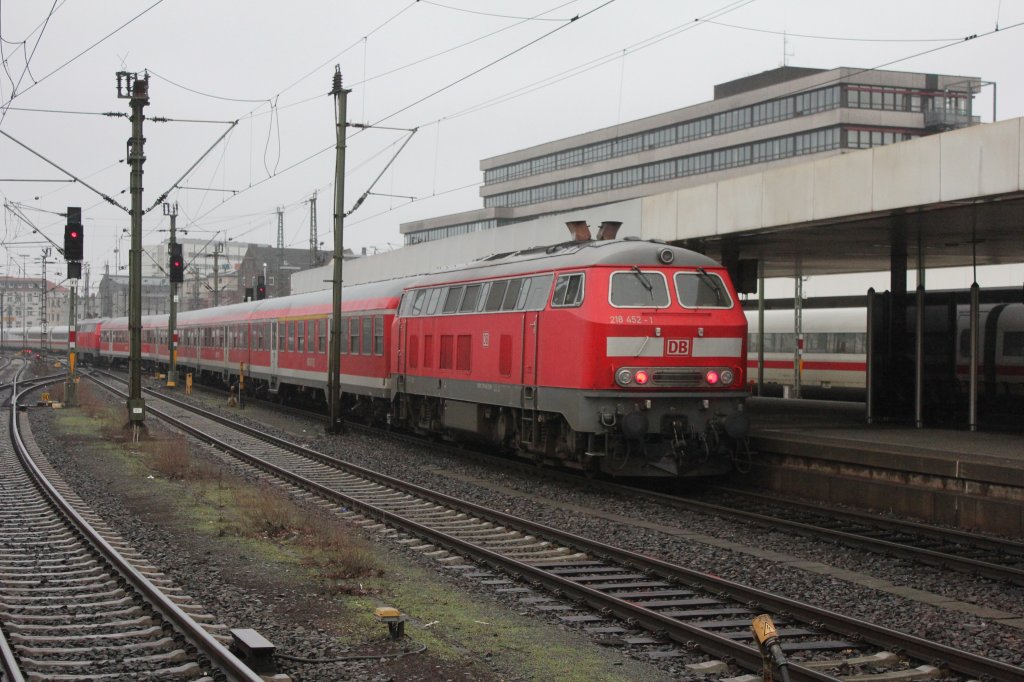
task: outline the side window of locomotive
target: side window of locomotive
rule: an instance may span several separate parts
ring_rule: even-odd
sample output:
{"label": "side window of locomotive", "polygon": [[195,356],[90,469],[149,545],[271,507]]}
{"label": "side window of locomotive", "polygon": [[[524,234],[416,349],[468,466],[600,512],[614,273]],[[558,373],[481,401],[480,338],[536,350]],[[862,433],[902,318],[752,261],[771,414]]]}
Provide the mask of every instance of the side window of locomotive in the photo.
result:
{"label": "side window of locomotive", "polygon": [[482,286],[480,283],[466,286],[464,295],[458,309],[461,312],[475,312],[478,306]]}
{"label": "side window of locomotive", "polygon": [[687,308],[730,308],[733,304],[727,288],[718,274],[703,272],[676,272],[674,278],[677,296],[680,304]]}
{"label": "side window of locomotive", "polygon": [[428,296],[429,290],[422,289],[406,294],[406,298],[411,298],[412,302],[408,310],[402,315],[407,315],[416,316],[423,315],[425,311],[424,307]]}
{"label": "side window of locomotive", "polygon": [[517,309],[534,310],[542,310],[546,307],[551,291],[551,287],[553,279],[552,274],[532,276],[528,281],[529,287],[525,294],[520,296],[521,303]]}
{"label": "side window of locomotive", "polygon": [[523,279],[508,280],[508,284],[501,308],[502,311],[515,310],[518,299],[523,287]]}
{"label": "side window of locomotive", "polygon": [[634,267],[634,269],[612,273],[609,293],[611,305],[615,307],[655,307],[662,308],[669,306],[669,297],[667,283],[662,272],[644,271]]}
{"label": "side window of locomotive", "polygon": [[432,315],[436,314],[443,289],[444,288],[435,288],[430,290],[424,315]]}
{"label": "side window of locomotive", "polygon": [[442,310],[443,314],[450,314],[456,312],[459,308],[459,306],[465,286],[450,286],[447,290]]}
{"label": "side window of locomotive", "polygon": [[509,283],[508,280],[501,280],[492,282],[487,295],[484,307],[484,311],[491,312],[501,310],[501,305]]}
{"label": "side window of locomotive", "polygon": [[551,303],[552,307],[577,307],[581,305],[583,300],[584,286],[584,273],[560,274],[555,284],[554,295]]}

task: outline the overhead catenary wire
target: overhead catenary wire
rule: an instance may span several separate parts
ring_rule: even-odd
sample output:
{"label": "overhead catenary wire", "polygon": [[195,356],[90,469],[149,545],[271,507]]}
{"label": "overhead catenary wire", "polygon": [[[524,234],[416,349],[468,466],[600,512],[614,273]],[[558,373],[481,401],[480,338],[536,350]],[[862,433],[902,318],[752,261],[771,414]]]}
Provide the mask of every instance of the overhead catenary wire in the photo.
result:
{"label": "overhead catenary wire", "polygon": [[[16,83],[12,79],[11,100],[17,95],[18,90],[26,74],[30,74],[30,64],[41,41],[47,27],[57,7],[58,0],[55,0],[49,11],[39,31],[39,34],[33,47],[31,53],[26,54],[25,63],[21,75]],[[0,125],[6,116],[7,110],[5,107],[0,114]]]}
{"label": "overhead catenary wire", "polygon": [[[536,43],[552,35],[581,18],[588,16],[615,2],[615,0],[606,0],[605,2],[583,14],[574,17],[565,23],[542,35],[529,41],[494,60],[457,79],[427,95],[371,124],[365,125],[364,128],[371,128],[428,99],[474,76]],[[243,194],[249,190],[281,174],[289,171],[334,148],[333,144],[279,171],[275,169],[274,173],[259,181],[250,185],[224,200],[196,219],[201,219],[220,206]],[[754,0],[744,0],[749,2]],[[359,130],[354,135],[359,134]]]}
{"label": "overhead catenary wire", "polygon": [[28,91],[56,74],[81,57],[91,51],[114,35],[115,35],[164,2],[164,0],[156,0],[153,4],[143,10],[119,26],[42,77],[38,79],[34,80],[33,84],[19,93],[14,93],[2,104],[0,104],[0,109],[4,108],[17,97],[23,95]]}
{"label": "overhead catenary wire", "polygon": [[130,212],[128,208],[120,204],[111,197],[97,189],[61,166],[12,136],[0,128],[0,134],[9,139],[39,158],[70,177],[75,181],[81,184],[103,198],[104,201],[125,211]]}

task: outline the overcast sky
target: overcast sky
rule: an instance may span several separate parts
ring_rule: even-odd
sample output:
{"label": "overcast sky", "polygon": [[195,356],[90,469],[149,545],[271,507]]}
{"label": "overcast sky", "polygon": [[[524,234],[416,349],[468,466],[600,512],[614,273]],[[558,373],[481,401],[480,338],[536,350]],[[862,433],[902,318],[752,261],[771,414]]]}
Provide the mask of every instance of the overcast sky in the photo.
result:
{"label": "overcast sky", "polygon": [[[333,246],[334,100],[329,94],[335,64],[339,64],[349,96],[347,121],[401,129],[348,130],[345,210],[349,212],[415,129],[414,135],[356,211],[346,219],[345,247],[386,251],[403,243],[398,224],[482,207],[480,159],[712,99],[714,84],[781,66],[885,68],[980,77],[989,82],[976,99],[975,113],[991,122],[995,92],[1000,120],[1024,115],[1024,3],[1020,0],[926,0],[835,2],[816,0],[547,0],[376,0],[372,3],[343,0],[212,2],[208,0],[0,0],[3,69],[0,73],[0,130],[84,182],[68,183],[62,171],[0,134],[0,199],[15,206],[52,241],[62,242],[65,207],[82,206],[86,231],[86,258],[95,274],[126,260],[128,214],[99,195],[130,207],[126,143],[132,129],[127,118],[98,115],[129,112],[129,100],[117,98],[116,71],[149,72],[151,101],[144,114],[178,121],[145,121],[144,208],[148,208],[208,152],[166,200],[179,203],[178,226],[195,238],[277,244],[277,207],[283,207],[285,246],[309,248],[309,198],[318,192],[318,240]],[[19,275],[23,257],[30,275],[39,274],[43,243],[26,222],[4,207],[0,238],[0,273]],[[168,222],[158,205],[143,218],[143,243],[166,241]]]}

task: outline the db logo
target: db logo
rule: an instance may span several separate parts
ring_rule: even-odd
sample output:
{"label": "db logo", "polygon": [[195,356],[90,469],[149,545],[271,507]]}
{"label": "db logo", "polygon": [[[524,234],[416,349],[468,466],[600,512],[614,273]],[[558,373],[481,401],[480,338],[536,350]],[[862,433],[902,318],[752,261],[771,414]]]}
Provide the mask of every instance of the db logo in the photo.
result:
{"label": "db logo", "polygon": [[691,339],[667,339],[666,355],[675,356],[689,356],[691,352]]}

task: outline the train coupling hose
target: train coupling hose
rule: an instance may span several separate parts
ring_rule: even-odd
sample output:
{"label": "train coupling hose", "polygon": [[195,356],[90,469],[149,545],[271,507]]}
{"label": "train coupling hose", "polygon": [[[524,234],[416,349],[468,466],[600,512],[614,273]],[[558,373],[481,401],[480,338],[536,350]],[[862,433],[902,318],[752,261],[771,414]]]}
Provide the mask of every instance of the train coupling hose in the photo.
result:
{"label": "train coupling hose", "polygon": [[762,677],[765,682],[772,682],[772,662],[778,667],[783,682],[790,682],[788,670],[788,663],[783,652],[774,623],[768,614],[762,614],[755,617],[752,622],[752,630],[762,655],[763,664]]}

